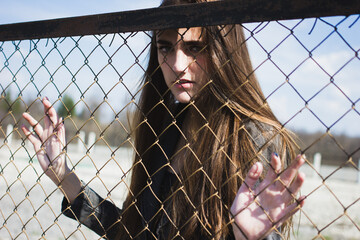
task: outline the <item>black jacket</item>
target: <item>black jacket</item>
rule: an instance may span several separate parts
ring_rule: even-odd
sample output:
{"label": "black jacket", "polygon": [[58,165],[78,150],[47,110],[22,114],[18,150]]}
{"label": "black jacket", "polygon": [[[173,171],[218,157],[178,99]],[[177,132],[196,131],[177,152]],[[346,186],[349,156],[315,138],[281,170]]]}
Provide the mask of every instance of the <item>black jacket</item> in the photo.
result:
{"label": "black jacket", "polygon": [[[165,194],[169,191],[172,184],[176,181],[174,176],[163,166],[168,163],[168,160],[175,150],[180,134],[176,126],[172,125],[159,139],[159,143],[160,148],[153,153],[154,159],[158,159],[152,167],[148,170],[151,177],[151,187],[144,190],[138,199],[144,228],[147,226],[148,230],[143,232],[137,239],[166,239],[167,230],[166,225],[169,222],[165,216],[157,223],[150,221],[159,208],[160,204],[157,197]],[[90,188],[87,185],[70,206],[65,197],[62,203],[62,210],[65,215],[76,220],[89,228],[104,238],[108,239],[112,239],[116,238],[118,226],[115,224],[121,215],[121,209],[117,208],[114,203],[109,200],[105,200]],[[270,159],[272,152],[278,151],[279,142],[277,137],[269,141],[262,132],[272,130],[269,126],[252,122],[249,122],[246,127],[247,130],[257,148],[261,149],[264,159]],[[274,232],[265,239],[271,240],[280,239],[279,235]],[[180,128],[185,114],[181,114],[176,121],[176,125]],[[232,235],[227,239],[233,239]],[[273,134],[269,134],[269,139],[272,135]]]}

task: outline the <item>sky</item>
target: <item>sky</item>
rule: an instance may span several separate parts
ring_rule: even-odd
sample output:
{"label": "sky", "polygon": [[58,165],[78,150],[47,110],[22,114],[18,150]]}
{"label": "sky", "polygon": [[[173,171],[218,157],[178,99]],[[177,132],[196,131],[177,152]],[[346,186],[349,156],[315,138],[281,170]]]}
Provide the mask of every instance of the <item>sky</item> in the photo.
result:
{"label": "sky", "polygon": [[96,0],[78,0],[74,1],[68,0],[57,1],[39,0],[34,0],[30,1],[26,0],[13,0],[15,1],[0,0],[0,24],[23,22],[67,17],[79,16],[105,13],[110,12],[114,12],[156,7],[160,4],[160,0],[104,0],[100,1]]}
{"label": "sky", "polygon": [[[360,136],[360,59],[356,55],[360,48],[360,21],[355,22],[357,16],[350,16],[349,18],[339,17],[326,18],[315,22],[315,19],[297,20],[266,23],[253,23],[245,25],[245,33],[249,40],[247,41],[253,65],[262,88],[275,114],[286,126],[296,130],[304,130],[310,132],[320,131],[324,132],[330,127],[335,133],[353,136]],[[0,0],[0,24],[41,20],[131,10],[155,7],[159,5],[160,0],[113,1],[107,0],[101,2],[97,0],[79,1],[50,1],[24,0],[8,1]],[[102,71],[103,64],[98,64],[94,61],[107,61],[105,53],[100,51],[97,56],[95,52],[90,59],[94,72],[101,72],[101,77],[106,80],[101,87],[95,86],[86,93],[92,96],[98,91],[112,91],[109,97],[114,103],[125,100],[117,93],[127,91],[121,84],[110,90],[118,80],[118,75],[115,74],[114,69],[108,68]],[[123,41],[122,37],[129,39],[128,44],[139,57],[140,62],[145,62],[146,54],[140,54],[150,39],[143,33],[139,33],[133,36],[127,34],[116,36],[113,40],[110,35],[101,40],[107,44],[108,50],[112,54]],[[132,79],[140,78],[143,70],[137,65],[129,70],[124,79],[125,83],[131,87],[131,92],[135,93],[135,83]],[[119,70],[124,71],[131,66],[131,61],[126,62],[120,57],[114,57],[113,61]],[[89,53],[93,49],[94,35],[81,39],[83,49]],[[85,87],[92,83],[84,80],[94,78],[90,70],[85,70],[77,77]],[[125,56],[130,59],[134,56],[124,47],[116,56]],[[65,49],[75,43],[69,38],[60,44]],[[75,71],[78,61],[71,62],[69,57],[68,64],[71,71]],[[79,97],[76,87],[72,85],[67,91]],[[29,48],[29,43],[23,43],[19,46],[25,49]],[[38,46],[48,47],[45,39]],[[67,76],[63,82],[72,80]],[[334,25],[339,29],[334,33]],[[73,56],[74,60],[82,56]],[[59,66],[54,65],[53,72]],[[33,62],[39,61],[34,57]],[[51,70],[51,63],[47,63]],[[293,29],[292,35],[289,29]]]}

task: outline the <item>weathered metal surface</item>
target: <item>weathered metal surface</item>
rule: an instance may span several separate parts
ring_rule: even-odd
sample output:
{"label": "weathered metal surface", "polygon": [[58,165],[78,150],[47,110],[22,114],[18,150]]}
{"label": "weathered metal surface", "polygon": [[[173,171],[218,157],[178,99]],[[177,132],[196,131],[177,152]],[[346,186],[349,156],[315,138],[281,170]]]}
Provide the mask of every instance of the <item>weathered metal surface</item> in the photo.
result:
{"label": "weathered metal surface", "polygon": [[279,20],[343,15],[360,14],[360,0],[226,0],[222,1],[157,8],[95,15],[31,22],[12,24],[0,25],[0,41],[62,37],[125,32],[132,32],[184,27],[205,26],[227,24],[255,22]]}

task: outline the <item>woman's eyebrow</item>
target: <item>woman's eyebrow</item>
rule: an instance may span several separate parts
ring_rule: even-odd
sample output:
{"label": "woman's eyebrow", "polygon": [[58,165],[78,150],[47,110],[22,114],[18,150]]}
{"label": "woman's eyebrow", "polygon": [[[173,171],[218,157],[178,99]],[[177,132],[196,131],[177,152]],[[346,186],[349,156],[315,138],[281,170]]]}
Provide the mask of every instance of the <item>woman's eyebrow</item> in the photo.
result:
{"label": "woman's eyebrow", "polygon": [[[176,45],[182,43],[183,43],[184,46],[197,46],[201,47],[205,45],[205,42],[201,40],[191,40],[187,41],[185,40],[181,40],[177,42],[176,41]],[[161,45],[171,46],[174,44],[170,41],[165,40],[161,39],[158,39],[156,42],[156,44]]]}
{"label": "woman's eyebrow", "polygon": [[155,42],[158,44],[167,45],[172,45],[170,41],[159,39]]}
{"label": "woman's eyebrow", "polygon": [[187,41],[185,40],[181,40],[184,44],[189,45],[196,45],[200,46],[205,44],[205,42],[201,40],[191,40]]}

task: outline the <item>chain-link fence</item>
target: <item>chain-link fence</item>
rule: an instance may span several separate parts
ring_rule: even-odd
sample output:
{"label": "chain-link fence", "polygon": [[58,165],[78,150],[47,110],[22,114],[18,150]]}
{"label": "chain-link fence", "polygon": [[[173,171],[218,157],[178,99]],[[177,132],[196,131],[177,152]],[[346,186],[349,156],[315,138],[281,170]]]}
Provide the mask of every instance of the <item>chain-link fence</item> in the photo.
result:
{"label": "chain-link fence", "polygon": [[[170,66],[171,52],[181,45],[192,62],[183,68],[197,67],[207,81],[198,92],[205,95],[214,92],[224,99],[224,103],[202,109],[196,102],[206,101],[188,91],[184,98],[190,99],[184,108],[196,109],[195,115],[210,116],[206,109],[210,109],[215,116],[224,109],[233,109],[228,105],[232,97],[240,94],[256,75],[264,94],[263,105],[247,117],[251,119],[268,103],[281,123],[281,127],[266,141],[256,147],[256,156],[266,156],[264,148],[286,128],[296,133],[296,152],[306,154],[307,160],[302,169],[308,176],[301,192],[306,196],[306,204],[293,219],[293,239],[360,239],[360,173],[359,169],[360,161],[360,84],[359,80],[360,72],[360,21],[359,10],[359,4],[355,2],[350,11],[336,13],[336,7],[322,14],[329,17],[313,17],[307,14],[290,16],[286,15],[291,9],[281,8],[282,14],[278,15],[278,8],[270,8],[256,19],[250,11],[238,18],[243,6],[234,2],[232,7],[226,1],[204,4],[166,7],[159,10],[146,10],[123,13],[122,22],[110,21],[113,15],[109,14],[98,17],[101,26],[96,30],[89,24],[85,30],[78,23],[87,19],[73,19],[57,20],[58,27],[51,29],[51,22],[43,22],[0,27],[0,92],[0,239],[98,239],[97,235],[78,222],[67,219],[59,207],[63,197],[60,189],[47,178],[38,163],[36,152],[21,130],[23,124],[27,125],[22,116],[22,112],[28,112],[42,124],[46,119],[42,104],[43,97],[47,96],[59,115],[63,117],[66,131],[66,156],[69,167],[81,178],[84,184],[96,190],[99,195],[121,207],[130,189],[130,176],[136,165],[143,165],[151,178],[155,176],[158,170],[148,170],[142,160],[148,150],[138,149],[133,137],[134,132],[145,125],[154,131],[151,143],[145,146],[149,149],[160,146],[162,132],[173,126],[182,128],[173,118],[178,113],[168,105],[172,98],[171,88],[186,88],[187,82],[173,82],[167,89],[159,89],[155,80],[141,83],[142,76],[146,73],[146,79],[155,79],[160,68],[173,70],[169,74],[180,75]],[[225,66],[236,63],[237,52],[243,51],[245,44],[249,50],[253,72],[246,72],[242,66],[235,66],[245,79],[244,85],[230,86],[231,92],[222,93],[216,80]],[[211,71],[201,63],[201,56],[212,52],[211,47],[222,43],[215,36],[226,37],[236,31],[234,23],[240,23],[246,38],[224,55],[227,59],[221,62],[219,67]],[[160,29],[202,26],[199,39],[208,38],[203,43],[188,43],[185,36],[189,29],[176,32],[176,44],[169,46],[169,38],[154,42],[153,34],[160,36],[167,31],[151,31]],[[202,119],[199,123],[197,136],[185,141],[181,146],[189,151],[180,154],[198,153],[196,142],[209,128],[215,138],[223,138],[211,126],[212,120]],[[230,133],[215,152],[227,154],[233,138],[243,131],[256,142],[256,136],[242,126],[237,129],[227,129]],[[206,168],[205,160],[200,160],[200,166],[184,182],[200,172],[218,194],[218,187]],[[154,47],[162,53],[155,72],[149,72],[148,61],[152,62],[150,52]],[[145,109],[146,103],[139,103],[145,88],[152,88],[154,95],[151,107]],[[153,110],[161,107],[167,111],[159,123],[147,121]],[[226,167],[236,163],[231,156],[224,156]],[[138,115],[143,115],[137,126],[131,126]],[[83,35],[83,31],[96,31],[103,34]],[[212,13],[227,11],[226,19]],[[184,10],[191,19],[180,21]],[[168,167],[173,158],[168,156],[164,164]],[[45,28],[35,28],[36,24],[44,24]],[[76,27],[64,30],[69,23]],[[201,16],[202,20],[196,20],[196,13]],[[233,177],[225,176],[230,183]],[[205,202],[210,201],[212,196],[208,196]],[[345,13],[349,16],[334,16]],[[134,155],[137,162],[133,166]],[[128,29],[121,29],[122,24]],[[225,146],[227,151],[220,150]],[[222,24],[216,27],[208,26]]]}

